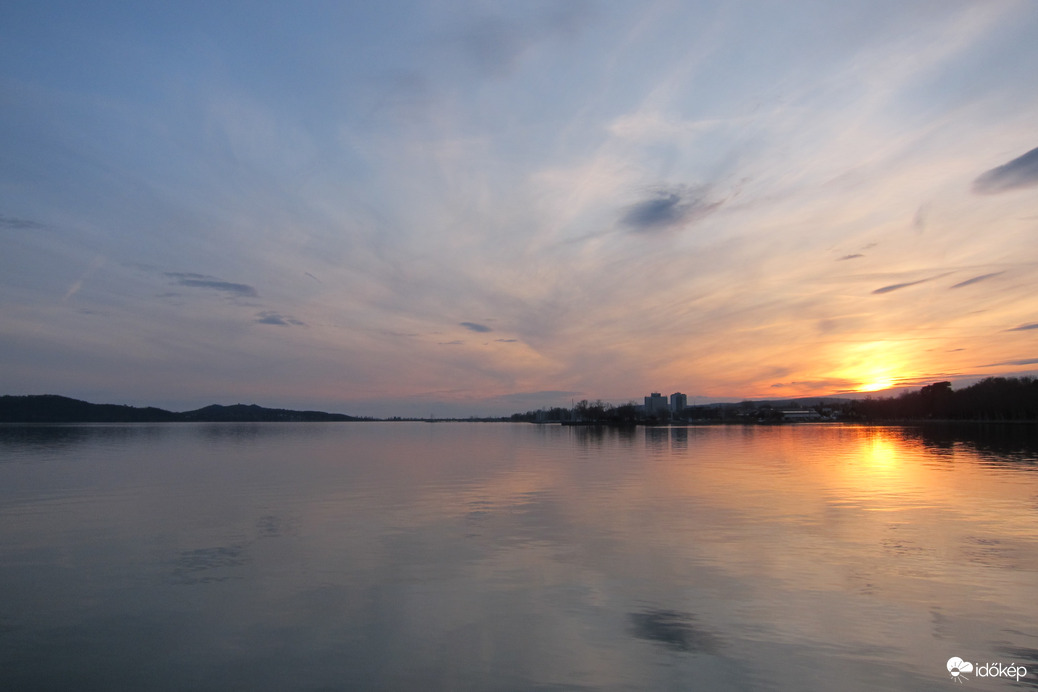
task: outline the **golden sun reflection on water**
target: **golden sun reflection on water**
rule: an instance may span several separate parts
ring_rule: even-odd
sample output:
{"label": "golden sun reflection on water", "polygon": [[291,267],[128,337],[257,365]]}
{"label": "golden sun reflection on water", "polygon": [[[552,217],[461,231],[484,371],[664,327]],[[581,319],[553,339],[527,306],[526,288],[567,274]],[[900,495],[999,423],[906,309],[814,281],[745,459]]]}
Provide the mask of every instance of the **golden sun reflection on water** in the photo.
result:
{"label": "golden sun reflection on water", "polygon": [[867,463],[876,468],[887,470],[898,463],[898,450],[892,438],[880,434],[871,438],[868,442],[864,456]]}
{"label": "golden sun reflection on water", "polygon": [[[1030,602],[1038,569],[1038,517],[1022,509],[1034,505],[1036,482],[1020,469],[985,467],[974,448],[930,439],[920,431],[904,428],[804,425],[688,431],[689,444],[677,450],[672,463],[654,467],[660,477],[640,479],[640,491],[650,481],[658,495],[642,500],[658,507],[681,506],[682,512],[665,512],[667,530],[662,535],[647,524],[642,531],[667,545],[667,562],[655,568],[680,572],[682,564],[707,565],[725,575],[718,583],[768,584],[768,597],[740,605],[757,620],[772,623],[774,639],[793,642],[838,639],[879,645],[889,641],[910,642],[914,652],[940,657],[944,643],[935,639],[929,620],[934,612],[952,613],[966,625],[942,625],[941,637],[975,635],[974,626],[992,604]],[[869,622],[865,616],[829,620],[825,612],[852,612],[857,608],[885,610],[885,617]],[[1000,611],[997,627],[1021,626],[1028,618]],[[636,505],[632,498],[617,499],[596,519],[607,523],[617,507]]]}
{"label": "golden sun reflection on water", "polygon": [[861,499],[870,498],[874,501],[879,498],[902,497],[907,494],[922,492],[924,485],[920,478],[920,468],[907,461],[916,457],[916,452],[892,432],[880,429],[871,431],[850,445],[842,466],[828,469],[835,477],[836,487],[842,487],[843,493]]}

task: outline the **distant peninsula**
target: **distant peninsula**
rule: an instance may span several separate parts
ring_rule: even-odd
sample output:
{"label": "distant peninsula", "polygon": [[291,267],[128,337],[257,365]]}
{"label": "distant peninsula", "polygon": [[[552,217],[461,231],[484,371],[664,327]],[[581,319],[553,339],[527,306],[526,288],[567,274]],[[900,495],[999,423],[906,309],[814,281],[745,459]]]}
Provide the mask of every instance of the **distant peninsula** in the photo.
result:
{"label": "distant peninsula", "polygon": [[173,412],[154,407],[137,407],[109,404],[96,404],[57,395],[0,395],[0,423],[115,423],[138,422],[345,422],[371,419],[317,411],[301,411],[266,408],[255,405],[211,405],[196,410],[181,412]]}

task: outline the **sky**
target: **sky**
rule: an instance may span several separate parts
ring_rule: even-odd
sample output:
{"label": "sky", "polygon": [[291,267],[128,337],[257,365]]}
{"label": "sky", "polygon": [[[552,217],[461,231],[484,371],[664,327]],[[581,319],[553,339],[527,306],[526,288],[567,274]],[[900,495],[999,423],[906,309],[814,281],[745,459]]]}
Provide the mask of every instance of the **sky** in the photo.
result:
{"label": "sky", "polygon": [[651,391],[687,393],[690,401],[828,395],[1036,373],[1038,362],[1038,6],[1031,0],[918,0],[633,2],[428,0],[421,2],[63,2],[7,0],[0,8],[0,394],[63,394],[91,401],[188,409],[214,403],[246,403],[380,416],[497,415],[590,399],[637,402]]}

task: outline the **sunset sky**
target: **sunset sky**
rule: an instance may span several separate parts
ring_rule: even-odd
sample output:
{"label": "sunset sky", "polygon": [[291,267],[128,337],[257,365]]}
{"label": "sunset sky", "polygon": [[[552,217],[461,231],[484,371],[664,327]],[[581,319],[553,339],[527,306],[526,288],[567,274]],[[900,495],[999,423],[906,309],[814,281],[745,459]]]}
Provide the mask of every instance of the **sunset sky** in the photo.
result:
{"label": "sunset sky", "polygon": [[833,394],[1038,372],[1038,7],[1033,0],[602,2],[209,2],[5,2],[0,10],[0,394],[61,394],[94,401],[188,409],[212,403],[250,403],[381,416],[501,414],[589,398],[621,402],[655,392],[685,391],[693,401]]}

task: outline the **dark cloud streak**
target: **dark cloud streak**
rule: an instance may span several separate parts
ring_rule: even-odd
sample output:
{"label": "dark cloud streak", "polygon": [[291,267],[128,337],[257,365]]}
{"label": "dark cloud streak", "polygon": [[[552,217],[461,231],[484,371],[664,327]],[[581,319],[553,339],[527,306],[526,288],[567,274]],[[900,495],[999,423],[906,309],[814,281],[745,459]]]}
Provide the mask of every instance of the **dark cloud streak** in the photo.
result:
{"label": "dark cloud streak", "polygon": [[476,332],[483,333],[490,332],[493,330],[489,327],[481,324],[470,322],[460,322],[459,325],[471,331]]}
{"label": "dark cloud streak", "polygon": [[978,194],[986,195],[995,194],[1038,185],[1038,147],[1001,166],[992,169],[979,176],[973,183],[973,191]]}
{"label": "dark cloud streak", "polygon": [[948,275],[947,271],[946,273],[931,277],[910,282],[888,285],[872,291],[872,294],[883,294],[909,287],[932,281]]}
{"label": "dark cloud streak", "polygon": [[42,223],[30,220],[4,216],[0,214],[0,228],[16,230],[41,230],[46,228]]}
{"label": "dark cloud streak", "polygon": [[636,233],[647,233],[682,227],[711,213],[720,207],[724,202],[710,202],[705,198],[706,188],[689,189],[684,187],[665,188],[661,187],[654,192],[652,197],[629,206],[621,219],[622,223]]}
{"label": "dark cloud streak", "polygon": [[882,287],[871,292],[874,294],[884,294],[926,282],[931,279],[923,279],[916,281],[890,285]]}
{"label": "dark cloud streak", "polygon": [[294,318],[272,311],[265,311],[257,314],[256,323],[261,324],[283,326],[305,326],[305,323]]}
{"label": "dark cloud streak", "polygon": [[993,367],[1010,366],[1031,365],[1038,364],[1038,358],[1030,358],[1032,359],[1027,359],[1008,361],[1001,362],[984,365],[979,367]]}
{"label": "dark cloud streak", "polygon": [[166,272],[166,276],[175,280],[174,283],[181,286],[208,289],[244,297],[258,297],[258,293],[255,288],[246,284],[235,283],[223,281],[211,276],[193,273],[186,273]]}
{"label": "dark cloud streak", "polygon": [[951,289],[955,289],[971,285],[1003,274],[1005,272],[999,271],[1001,272],[996,272],[978,276],[972,278],[958,283],[950,287]]}

